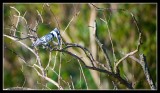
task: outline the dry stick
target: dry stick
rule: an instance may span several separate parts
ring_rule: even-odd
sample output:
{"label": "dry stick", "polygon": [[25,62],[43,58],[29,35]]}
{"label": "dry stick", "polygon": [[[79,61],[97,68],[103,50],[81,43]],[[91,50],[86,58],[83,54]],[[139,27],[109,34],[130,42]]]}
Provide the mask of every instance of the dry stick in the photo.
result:
{"label": "dry stick", "polygon": [[147,64],[145,56],[142,54],[140,56],[140,60],[136,58],[133,56],[129,56],[129,58],[133,59],[133,60],[141,65],[146,77],[149,84],[151,88],[152,89],[156,89],[156,87],[153,81],[149,72],[149,68]]}
{"label": "dry stick", "polygon": [[[32,35],[31,31],[30,33],[29,31],[30,34],[28,34],[28,37],[23,38],[19,38],[19,40],[21,40],[29,38],[31,39],[32,43],[34,41],[30,38],[35,38],[38,36],[36,34],[36,37]],[[25,18],[24,17],[26,13],[26,11],[23,16],[19,16],[13,15],[16,17],[20,18],[24,20],[27,26],[27,22]],[[17,28],[17,27],[13,25],[11,26],[14,27],[16,30]],[[28,27],[30,32],[30,30],[34,31],[32,29]],[[37,25],[35,27],[34,26],[35,30],[38,24],[35,24]],[[15,31],[18,32],[20,31]],[[17,36],[12,36],[15,37]]]}
{"label": "dry stick", "polygon": [[[51,70],[52,71],[58,76],[59,76],[57,72],[50,67],[49,67]],[[62,79],[62,77],[59,78],[67,85],[68,85],[68,81],[67,83],[66,81]],[[69,87],[70,89],[70,86]]]}
{"label": "dry stick", "polygon": [[81,78],[81,68],[79,68],[80,72],[80,87],[82,90]]}
{"label": "dry stick", "polygon": [[61,72],[61,52],[60,54],[60,58],[59,69],[58,79],[58,83],[60,86],[60,82]]}
{"label": "dry stick", "polygon": [[80,66],[80,71],[81,71],[84,78],[87,89],[88,89],[88,85],[83,71],[82,67],[78,59],[78,62]]}
{"label": "dry stick", "polygon": [[[51,79],[43,75],[41,75],[35,67],[33,67],[39,76],[40,76],[49,82],[55,85],[60,89],[63,89],[58,83]],[[40,67],[39,66],[35,64],[33,65],[39,68],[42,68]]]}
{"label": "dry stick", "polygon": [[[97,57],[97,50],[96,41],[94,36],[96,32],[94,29],[95,28],[89,28],[89,34],[90,42],[89,40],[90,44],[90,49],[92,54],[96,61]],[[97,11],[92,7],[90,7],[91,10],[90,15],[89,24],[90,26],[94,25],[94,20],[95,20],[97,15]]]}
{"label": "dry stick", "polygon": [[[20,16],[20,12],[15,8],[16,7],[10,6],[10,8],[15,10],[18,14],[18,16]],[[16,28],[17,28],[19,21],[19,17],[18,17],[16,25]],[[16,30],[15,28],[14,34],[13,32],[13,36],[15,36]]]}
{"label": "dry stick", "polygon": [[66,47],[63,48],[63,50],[67,50],[65,49],[75,47],[82,49],[83,51],[89,59],[91,62],[93,67],[95,67],[93,63],[94,62],[98,63],[97,64],[105,69],[106,69],[106,66],[103,64],[95,60],[94,59],[90,51],[86,48],[80,45],[72,43],[66,43]]}
{"label": "dry stick", "polygon": [[[20,40],[24,40],[30,38],[36,38],[32,35],[28,34],[24,34],[24,33],[20,31],[15,31],[17,32],[24,35],[29,35],[26,37],[22,38],[15,36],[9,35],[9,36],[19,39],[17,40],[16,41]],[[5,28],[3,29],[7,29],[14,30],[12,28]],[[15,29],[16,29],[16,28],[15,27]]]}
{"label": "dry stick", "polygon": [[106,18],[104,13],[103,11],[103,15],[105,19],[104,21],[101,17],[100,19],[104,22],[106,23],[107,27],[108,30],[107,30],[109,34],[109,38],[111,43],[112,49],[114,59],[115,63],[117,59],[116,58],[114,49],[112,40],[111,35],[110,29],[108,25],[109,20],[108,22]]}
{"label": "dry stick", "polygon": [[156,88],[155,84],[153,83],[153,79],[151,78],[151,74],[149,72],[149,68],[146,61],[146,58],[143,53],[142,55],[141,53],[140,58],[140,63],[142,67],[147,80],[152,90],[155,90]]}
{"label": "dry stick", "polygon": [[116,85],[114,81],[112,81],[112,82],[114,86],[114,90],[117,90],[118,88],[117,83]]}
{"label": "dry stick", "polygon": [[109,58],[108,54],[105,47],[104,48],[103,44],[99,41],[97,33],[98,33],[98,32],[96,28],[97,24],[96,26],[96,22],[95,20],[94,27],[94,28],[96,32],[95,37],[97,42],[99,46],[103,52],[104,55],[107,62],[107,66],[109,66],[106,68],[110,70],[108,71],[112,71],[113,70],[110,59]]}
{"label": "dry stick", "polygon": [[57,59],[56,60],[58,53],[59,52],[56,52],[55,57],[55,61],[52,69],[54,69],[56,65]]}
{"label": "dry stick", "polygon": [[[74,19],[75,17],[79,15],[80,11],[76,13],[72,18],[66,27],[62,34],[63,36],[66,30]],[[64,43],[65,45],[65,41],[62,39],[64,38],[60,38],[63,40],[60,41],[64,42]],[[62,37],[61,34],[60,36]],[[62,49],[62,46],[61,47]]]}
{"label": "dry stick", "polygon": [[49,7],[49,9],[53,15],[56,22],[58,26],[57,26],[59,30],[60,28],[60,26],[58,21],[54,13],[51,9],[49,4],[46,4],[47,7]]}
{"label": "dry stick", "polygon": [[[37,81],[37,84],[39,84],[45,87],[50,90],[51,90],[47,85],[43,85],[43,84]],[[42,88],[42,90],[43,90],[43,89]]]}
{"label": "dry stick", "polygon": [[41,15],[37,9],[37,12],[40,17],[42,23],[43,23],[43,19]]}
{"label": "dry stick", "polygon": [[[98,34],[97,36],[98,32],[97,30],[96,27],[97,29],[96,21],[94,21],[94,25],[93,26],[95,34],[93,35],[95,35],[95,39],[102,51],[106,60],[107,64],[108,67],[105,67],[105,65],[103,66],[107,71],[109,68],[110,73],[112,71],[113,73],[112,65],[111,67],[111,62],[108,56],[106,49],[103,45],[103,43],[102,45],[98,38]],[[100,81],[100,83],[101,83],[101,82]]]}
{"label": "dry stick", "polygon": [[[105,16],[104,12],[103,11],[103,15],[105,19],[106,20],[104,20],[100,18],[102,21],[106,23],[107,27],[108,30],[107,30],[109,34],[109,38],[111,43],[112,51],[114,62],[114,66],[115,64],[115,63],[117,60],[114,49],[112,40],[111,35],[110,29],[108,25],[108,23],[110,19],[109,17],[108,22]],[[116,82],[112,81],[114,85],[118,82]],[[111,16],[111,11],[110,14],[109,16]],[[110,62],[111,67],[112,68],[112,66]],[[113,73],[113,69],[110,69],[112,70]]]}
{"label": "dry stick", "polygon": [[[24,17],[26,13],[26,11],[23,16],[18,15],[20,16],[14,15],[14,17],[18,17],[19,20],[20,18],[24,20],[27,26],[27,22],[25,18]],[[17,27],[17,26],[14,27],[16,31]]]}
{"label": "dry stick", "polygon": [[[140,60],[135,57],[132,55],[128,57],[130,58],[136,62],[140,64]],[[124,51],[123,53],[122,51],[121,54],[125,55]]]}
{"label": "dry stick", "polygon": [[[78,12],[74,14],[76,15],[74,15],[66,27],[62,34],[63,35],[64,34],[66,30],[74,19],[76,17],[79,15],[80,11]],[[76,11],[76,10],[74,6],[73,4],[73,6],[75,10],[75,13]]]}
{"label": "dry stick", "polygon": [[132,84],[133,83],[130,83],[124,79],[118,74],[114,74],[113,72],[110,72],[106,70],[101,69],[94,67],[86,66],[87,68],[95,70],[101,72],[105,73],[112,76],[114,78],[118,80],[119,82],[120,80],[120,83],[124,84],[127,88],[132,89],[133,89]]}
{"label": "dry stick", "polygon": [[71,91],[71,87],[69,83],[67,82],[68,85]]}
{"label": "dry stick", "polygon": [[71,82],[73,89],[75,89],[74,86],[72,79],[72,76],[70,74]]}
{"label": "dry stick", "polygon": [[66,43],[67,46],[62,49],[64,49],[71,48],[69,47],[74,47],[81,48],[89,59],[90,59],[91,62],[93,67],[95,67],[93,62],[95,62],[95,61],[91,53],[88,49],[81,46],[77,44],[70,43]]}
{"label": "dry stick", "polygon": [[49,67],[51,60],[51,55],[52,55],[50,51],[49,52],[49,60],[47,65],[45,69],[45,70]]}
{"label": "dry stick", "polygon": [[62,49],[65,50],[68,48],[76,47],[82,49],[91,62],[93,67],[95,67],[93,63],[94,62],[98,63],[97,64],[105,69],[106,69],[106,66],[103,64],[97,61],[95,61],[91,53],[87,48],[83,47],[80,45],[72,43],[66,43],[67,46]]}
{"label": "dry stick", "polygon": [[64,34],[66,30],[74,19],[76,17],[79,15],[80,11],[76,13],[72,18],[66,27],[62,34],[63,35]]}
{"label": "dry stick", "polygon": [[[132,17],[133,20],[136,26],[139,33],[138,43],[137,48],[136,50],[127,54],[117,62],[116,63],[114,67],[115,74],[116,72],[117,74],[118,66],[119,64],[128,57],[138,52],[141,44],[142,44],[141,40],[142,36],[141,30],[139,28],[137,21],[134,16],[131,12],[127,11],[128,12],[129,12]],[[124,11],[125,11],[125,10],[124,9]]]}

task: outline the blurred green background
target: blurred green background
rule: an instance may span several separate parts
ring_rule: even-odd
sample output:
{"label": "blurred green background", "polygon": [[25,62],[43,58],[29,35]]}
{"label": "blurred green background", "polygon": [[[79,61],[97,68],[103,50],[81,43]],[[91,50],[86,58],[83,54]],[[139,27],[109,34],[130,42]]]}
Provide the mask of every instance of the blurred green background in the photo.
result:
{"label": "blurred green background", "polygon": [[[87,48],[92,52],[91,45],[90,30],[89,23],[91,19],[94,9],[92,5],[86,4],[76,4],[72,3],[68,4],[55,4],[49,3],[51,10],[47,6],[42,3],[34,3],[36,4],[28,3],[25,4],[21,3],[4,3],[3,6],[3,21],[4,27],[3,34],[9,35],[11,31],[7,28],[11,28],[10,24],[11,25],[15,23],[17,19],[14,15],[19,15],[14,9],[10,8],[12,6],[16,8],[26,20],[28,25],[30,25],[33,29],[37,20],[39,20],[38,31],[38,36],[40,37],[48,33],[52,30],[59,25],[62,37],[66,41],[70,43],[76,43],[81,45]],[[135,50],[136,48],[138,37],[138,32],[130,14],[126,12],[111,10],[111,12],[106,10],[105,12],[100,11],[96,11],[96,16],[98,36],[100,40],[104,45],[107,49],[107,51],[113,64],[113,57],[111,45],[109,38],[108,30],[106,25],[100,18],[104,18],[103,12],[107,20],[109,20],[109,26],[117,60],[124,56],[122,52],[126,54],[127,53]],[[122,4],[114,3],[110,4],[106,3],[99,3],[94,5],[102,8],[125,9],[133,13],[139,24],[143,36],[142,38],[143,44],[141,47],[139,52],[134,55],[139,60],[139,54],[143,53],[146,57],[150,72],[153,79],[154,83],[157,83],[157,59],[157,46],[156,38],[157,30],[157,6],[155,3],[149,4],[128,4]],[[34,69],[27,66],[19,59],[19,57],[4,47],[3,66],[3,88],[14,87],[26,87],[38,89],[57,89],[57,87],[51,83],[47,82],[47,87],[42,86],[40,77],[36,73]],[[86,83],[80,70],[80,66],[78,60],[69,55],[60,53],[55,51],[51,53],[52,57],[50,65],[51,68],[54,67],[54,63],[56,62],[55,70],[58,74],[59,66],[61,62],[61,77],[71,85],[71,76],[73,83],[75,89],[87,89]],[[129,81],[135,83],[134,88],[137,89],[150,89],[147,81],[141,66],[131,59],[127,58],[124,62],[120,64],[121,75],[123,78],[128,77]],[[114,87],[111,80],[108,75],[102,73],[98,73],[100,80],[97,78],[100,83],[99,86],[93,78],[92,73],[82,65],[82,66],[87,83],[89,89],[113,89]],[[34,64],[36,61],[36,57],[27,49],[18,43],[6,37],[3,37],[4,43],[5,46],[14,51],[20,56],[25,59],[28,64]],[[49,56],[49,52],[41,47],[37,47],[42,64],[43,68],[48,64]],[[25,37],[28,31],[24,20],[20,19],[17,30],[25,34],[16,33],[17,36],[21,37]],[[97,51],[95,55],[97,60],[103,63],[107,62],[106,61],[103,55],[103,53],[100,49],[96,43],[95,45]],[[58,77],[52,70],[48,69],[47,74],[50,78],[56,81],[58,80]],[[29,46],[33,43],[28,39],[21,41]],[[61,80],[61,85],[66,89],[70,88]],[[38,15],[37,10],[40,12],[43,19],[43,24]],[[125,89],[125,86],[119,84],[119,88]],[[63,35],[63,32],[67,26],[70,21],[71,22]],[[81,52],[75,48],[74,50],[81,54]],[[56,16],[58,23],[54,20]],[[78,12],[77,16],[73,16]],[[73,21],[70,20],[73,18]]]}

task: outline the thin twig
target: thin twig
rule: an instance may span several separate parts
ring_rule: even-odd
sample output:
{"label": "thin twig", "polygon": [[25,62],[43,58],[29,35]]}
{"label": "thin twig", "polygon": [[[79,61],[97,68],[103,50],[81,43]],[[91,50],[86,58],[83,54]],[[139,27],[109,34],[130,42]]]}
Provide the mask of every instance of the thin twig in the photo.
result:
{"label": "thin twig", "polygon": [[63,35],[64,34],[66,30],[74,19],[75,17],[79,15],[80,11],[76,13],[72,18],[66,27],[62,34]]}
{"label": "thin twig", "polygon": [[85,83],[88,90],[88,85],[83,71],[82,67],[78,59],[79,66],[80,64],[80,69],[84,78]]}
{"label": "thin twig", "polygon": [[[15,8],[16,7],[10,6],[10,8],[15,10],[18,14],[18,16],[19,16],[20,16],[20,12]],[[19,17],[18,18],[16,23],[15,27],[16,25],[16,29],[17,28],[19,21]],[[16,30],[15,28],[15,32],[14,30],[13,36],[15,36]]]}
{"label": "thin twig", "polygon": [[75,89],[74,86],[72,78],[72,76],[70,74],[71,82],[73,89]]}
{"label": "thin twig", "polygon": [[54,59],[55,57],[54,64],[53,69],[54,69],[56,65],[58,52],[57,51],[55,55]]}
{"label": "thin twig", "polygon": [[43,19],[41,15],[37,9],[37,12],[40,17],[42,23],[43,23]]}
{"label": "thin twig", "polygon": [[[51,83],[55,85],[60,89],[63,89],[59,84],[50,78],[47,77],[39,73],[37,69],[34,67],[35,70],[39,76],[40,76]],[[39,66],[35,64],[36,65],[33,65],[37,67],[42,68],[40,67]]]}
{"label": "thin twig", "polygon": [[[102,18],[100,18],[102,21],[106,23],[107,27],[108,30],[107,30],[109,34],[109,38],[111,43],[113,55],[114,61],[115,63],[117,59],[116,58],[114,50],[113,44],[110,31],[108,24],[108,20],[107,22],[106,17],[104,21]],[[105,15],[104,16],[105,18]],[[112,69],[112,71],[113,71],[113,70]]]}
{"label": "thin twig", "polygon": [[[64,80],[63,79],[61,76],[60,78],[67,86],[68,84],[69,83]],[[58,76],[59,76],[57,72],[50,67],[49,67],[51,70],[52,71]],[[69,87],[70,89],[70,86]]]}
{"label": "thin twig", "polygon": [[110,70],[108,71],[113,71],[113,70],[110,59],[107,52],[105,47],[103,45],[98,38],[98,34],[97,36],[98,32],[96,28],[97,28],[96,20],[94,23],[94,29],[96,32],[95,37],[98,44],[101,49],[102,50],[107,63],[108,68],[106,68]]}
{"label": "thin twig", "polygon": [[59,86],[61,83],[60,83],[61,71],[61,54],[63,53],[60,53],[60,59],[59,68],[58,81]]}
{"label": "thin twig", "polygon": [[45,4],[48,8],[49,6],[49,9],[53,15],[55,20],[57,24],[58,29],[60,29],[60,26],[58,21],[57,18],[54,13],[51,9],[49,4]]}
{"label": "thin twig", "polygon": [[50,66],[51,58],[52,53],[49,51],[49,60],[47,65],[45,69],[45,70]]}
{"label": "thin twig", "polygon": [[82,88],[81,79],[81,75],[82,73],[81,68],[79,68],[80,72],[80,88]]}

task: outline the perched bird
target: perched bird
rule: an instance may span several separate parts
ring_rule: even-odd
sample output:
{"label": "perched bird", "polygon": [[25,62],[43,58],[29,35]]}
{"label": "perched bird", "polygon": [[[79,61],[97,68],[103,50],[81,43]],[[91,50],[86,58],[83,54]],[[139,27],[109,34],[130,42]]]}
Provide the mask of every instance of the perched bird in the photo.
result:
{"label": "perched bird", "polygon": [[36,46],[34,47],[41,45],[45,45],[45,46],[52,40],[53,40],[54,37],[56,37],[58,41],[58,45],[62,44],[61,43],[61,38],[59,30],[56,28],[55,29],[51,31],[51,32],[46,35],[42,37],[37,39],[32,45],[32,47]]}

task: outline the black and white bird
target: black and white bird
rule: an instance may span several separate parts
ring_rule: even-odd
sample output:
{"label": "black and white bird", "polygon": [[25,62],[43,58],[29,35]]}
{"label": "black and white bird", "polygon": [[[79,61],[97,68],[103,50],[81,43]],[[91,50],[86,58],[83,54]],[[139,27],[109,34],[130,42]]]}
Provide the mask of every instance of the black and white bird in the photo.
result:
{"label": "black and white bird", "polygon": [[56,28],[55,29],[51,31],[51,32],[46,35],[42,37],[37,39],[32,45],[32,47],[36,46],[34,47],[41,45],[46,45],[44,46],[48,45],[49,42],[53,40],[54,37],[56,37],[58,41],[58,45],[62,44],[61,43],[61,38],[59,30]]}

